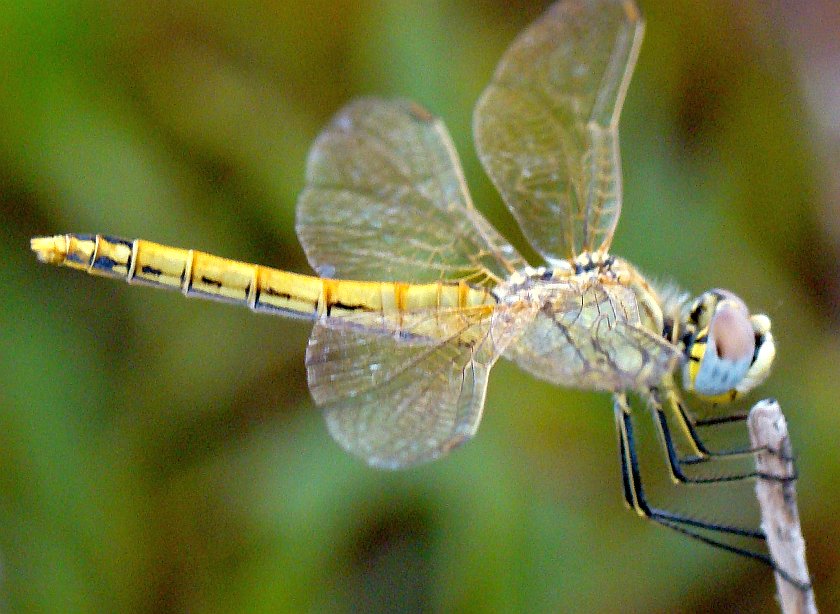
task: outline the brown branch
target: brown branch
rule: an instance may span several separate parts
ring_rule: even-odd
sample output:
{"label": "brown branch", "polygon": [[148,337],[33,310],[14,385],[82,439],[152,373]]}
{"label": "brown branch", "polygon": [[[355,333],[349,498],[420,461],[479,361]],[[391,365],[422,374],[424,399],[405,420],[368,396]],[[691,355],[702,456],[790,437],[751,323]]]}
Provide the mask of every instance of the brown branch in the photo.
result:
{"label": "brown branch", "polygon": [[805,559],[805,546],[800,526],[796,501],[795,480],[796,475],[786,421],[776,400],[765,400],[757,403],[749,413],[748,424],[752,448],[767,450],[756,455],[756,465],[759,475],[774,476],[775,480],[759,477],[756,483],[756,493],[761,510],[762,526],[776,570],[775,576],[779,600],[783,614],[816,614],[817,610]]}

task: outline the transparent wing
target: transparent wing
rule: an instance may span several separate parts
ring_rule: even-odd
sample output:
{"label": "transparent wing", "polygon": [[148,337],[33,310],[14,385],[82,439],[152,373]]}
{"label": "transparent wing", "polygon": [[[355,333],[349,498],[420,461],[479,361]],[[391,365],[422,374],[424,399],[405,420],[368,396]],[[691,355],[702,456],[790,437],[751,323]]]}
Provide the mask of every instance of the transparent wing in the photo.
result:
{"label": "transparent wing", "polygon": [[609,391],[641,390],[657,384],[678,365],[682,355],[679,349],[643,327],[634,291],[624,286],[593,283],[582,289],[571,283],[567,286],[556,286],[545,290],[544,303],[551,308],[542,309],[527,325],[524,331],[508,348],[505,356],[536,376],[562,386]]}
{"label": "transparent wing", "polygon": [[588,367],[601,372],[603,381],[609,382],[609,389],[638,390],[646,390],[660,383],[665,376],[671,373],[679,363],[682,356],[678,349],[661,338],[640,327],[623,322],[617,322],[613,325],[608,324],[606,320],[601,320],[595,330],[593,346],[599,357],[603,357],[603,362],[597,360],[589,362]]}
{"label": "transparent wing", "polygon": [[[346,449],[374,466],[393,469],[410,466],[435,459],[470,439],[477,430],[482,413],[489,371],[509,340],[510,323],[501,324],[496,312],[482,309],[424,315],[415,312],[412,326],[398,334],[378,334],[370,331],[375,325],[359,321],[344,323],[317,321],[308,345],[306,363],[310,390],[317,404],[322,406],[331,436]],[[430,335],[423,322],[444,320],[435,331],[445,331],[444,335]]]}
{"label": "transparent wing", "polygon": [[493,285],[526,263],[472,205],[456,153],[443,123],[414,103],[361,98],[341,110],[313,144],[308,161],[306,184],[297,204],[297,232],[312,267],[322,276],[374,280],[400,280],[418,282],[464,279],[475,285]]}
{"label": "transparent wing", "polygon": [[640,13],[632,0],[569,0],[559,2],[514,40],[500,62],[492,80],[479,101],[474,114],[474,129],[477,149],[483,165],[532,245],[550,262],[561,258],[570,259],[584,251],[608,250],[621,208],[622,192],[618,138],[618,119],[644,31]]}

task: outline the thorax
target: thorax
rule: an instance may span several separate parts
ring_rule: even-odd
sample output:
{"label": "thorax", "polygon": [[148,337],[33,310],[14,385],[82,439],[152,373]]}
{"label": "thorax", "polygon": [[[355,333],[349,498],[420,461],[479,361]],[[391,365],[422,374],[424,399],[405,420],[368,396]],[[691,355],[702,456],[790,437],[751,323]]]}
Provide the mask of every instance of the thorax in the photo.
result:
{"label": "thorax", "polygon": [[511,275],[505,283],[496,288],[494,292],[500,302],[515,302],[521,300],[541,303],[543,311],[559,316],[566,312],[573,315],[591,306],[596,309],[595,315],[639,325],[657,335],[662,335],[669,320],[678,319],[682,297],[671,299],[668,292],[663,300],[659,291],[628,261],[606,253],[583,253],[573,261],[560,261],[551,268],[543,267],[527,267]]}
{"label": "thorax", "polygon": [[[664,334],[673,318],[670,312],[674,309],[628,261],[606,254],[584,253],[573,261],[562,261],[551,268],[527,268],[515,273],[495,291],[500,302],[509,305],[511,310],[530,310],[530,322],[516,342],[509,347],[506,355],[536,376],[561,385],[593,389],[619,390],[652,384],[659,375],[677,366],[678,351]],[[669,312],[663,316],[663,305]],[[654,364],[642,364],[651,360]]]}

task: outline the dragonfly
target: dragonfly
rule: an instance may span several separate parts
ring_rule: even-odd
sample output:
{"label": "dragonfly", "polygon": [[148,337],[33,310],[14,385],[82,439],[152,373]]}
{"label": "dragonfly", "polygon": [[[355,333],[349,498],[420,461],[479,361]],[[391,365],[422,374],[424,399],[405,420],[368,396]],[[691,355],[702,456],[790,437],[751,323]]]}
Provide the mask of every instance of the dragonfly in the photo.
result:
{"label": "dragonfly", "polygon": [[[490,370],[501,356],[551,384],[612,393],[624,502],[640,516],[714,546],[774,565],[768,554],[731,544],[733,537],[764,539],[762,531],[694,519],[652,506],[645,496],[636,452],[630,393],[649,406],[675,483],[703,483],[754,478],[757,474],[693,477],[684,468],[751,450],[712,451],[703,441],[701,428],[740,418],[739,414],[700,421],[685,405],[683,392],[723,405],[744,395],[766,380],[776,352],[769,317],[753,313],[732,291],[713,289],[692,300],[673,287],[657,287],[628,262],[609,252],[623,202],[618,133],[619,117],[643,37],[643,18],[633,0],[567,0],[556,3],[517,37],[504,54],[474,111],[474,141],[482,164],[527,239],[545,262],[532,267],[473,205],[454,145],[442,121],[412,101],[369,98],[353,101],[339,111],[310,148],[305,185],[297,204],[296,231],[316,276],[284,271],[185,249],[103,235],[66,234],[32,239],[31,247],[42,261],[149,286],[181,290],[182,294],[245,304],[253,311],[315,320],[304,359],[313,402],[322,408],[330,434],[345,449],[375,467],[393,469],[414,466],[443,456],[473,437],[481,420]],[[681,457],[671,428],[687,441],[691,452]]]}

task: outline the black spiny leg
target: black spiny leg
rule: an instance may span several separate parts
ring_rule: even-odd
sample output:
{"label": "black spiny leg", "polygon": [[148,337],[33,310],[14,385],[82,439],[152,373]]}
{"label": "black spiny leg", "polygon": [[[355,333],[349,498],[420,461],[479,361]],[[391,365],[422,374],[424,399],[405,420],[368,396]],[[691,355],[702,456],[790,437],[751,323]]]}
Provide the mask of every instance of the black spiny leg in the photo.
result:
{"label": "black spiny leg", "polygon": [[745,557],[760,561],[776,569],[769,555],[734,546],[699,533],[696,529],[717,533],[765,540],[765,534],[760,530],[748,529],[699,520],[653,507],[648,504],[643,489],[635,448],[632,422],[629,403],[625,394],[615,394],[614,412],[618,435],[625,502],[641,516],[699,541]]}
{"label": "black spiny leg", "polygon": [[[618,434],[624,496],[626,503],[641,516],[698,541],[744,557],[756,560],[769,566],[781,577],[800,590],[805,591],[812,589],[810,583],[800,581],[783,569],[779,568],[768,554],[757,552],[729,544],[700,533],[696,529],[717,533],[765,540],[766,536],[762,531],[703,521],[649,506],[643,490],[635,447],[631,411],[626,394],[616,394],[614,398],[614,411]],[[666,445],[670,460],[676,456],[664,416],[660,408],[656,421],[661,425],[663,437],[671,445]],[[777,476],[755,475],[761,479],[781,479]],[[732,481],[732,476],[709,481]]]}
{"label": "black spiny leg", "polygon": [[664,392],[666,398],[664,404],[672,409],[674,415],[692,447],[693,451],[691,456],[678,459],[680,465],[690,465],[699,464],[715,458],[729,458],[748,455],[765,450],[760,450],[747,447],[716,451],[709,450],[702,440],[696,428],[742,421],[746,420],[747,414],[739,413],[702,420],[696,420],[690,415],[678,394],[671,389],[661,390],[654,388],[651,392],[651,401],[662,410],[663,402],[658,396]]}
{"label": "black spiny leg", "polygon": [[628,449],[623,421],[624,419],[623,412],[618,409],[617,400],[614,411],[618,440],[623,492],[625,503],[628,509],[635,511],[644,517],[644,514],[639,511],[633,486],[628,468],[631,463],[628,453]]}
{"label": "black spiny leg", "polygon": [[[758,477],[765,479],[788,481],[790,478],[761,474],[755,471],[743,473],[722,475],[710,477],[690,477],[685,474],[682,468],[683,464],[696,464],[701,461],[692,462],[695,458],[683,459],[679,458],[660,399],[657,389],[650,390],[649,401],[650,410],[659,433],[661,442],[663,446],[671,475],[673,481],[681,483],[698,484],[707,484],[727,482],[736,482]],[[703,457],[703,461],[720,458],[720,455]],[[734,451],[724,456],[733,456],[743,454],[741,451]]]}

